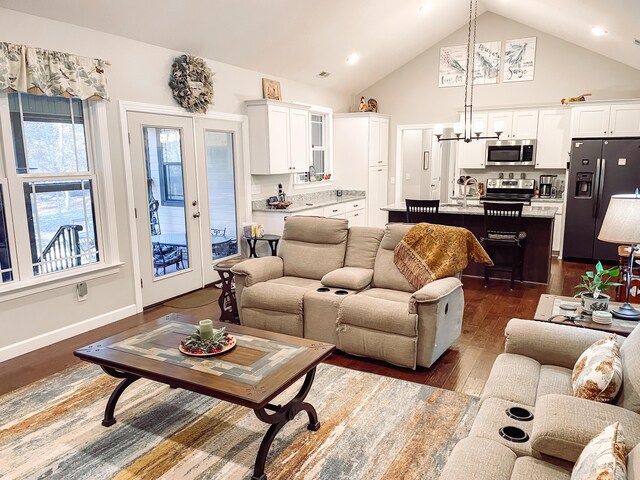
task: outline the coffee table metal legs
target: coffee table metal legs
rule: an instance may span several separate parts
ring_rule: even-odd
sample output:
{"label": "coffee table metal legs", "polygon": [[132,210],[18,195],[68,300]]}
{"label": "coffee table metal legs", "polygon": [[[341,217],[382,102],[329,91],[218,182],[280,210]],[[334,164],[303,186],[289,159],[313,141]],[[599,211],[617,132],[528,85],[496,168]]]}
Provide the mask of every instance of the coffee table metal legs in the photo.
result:
{"label": "coffee table metal legs", "polygon": [[[270,425],[261,443],[257,455],[252,480],[268,480],[264,471],[269,450],[277,434],[285,425],[296,417],[298,413],[305,411],[308,417],[307,430],[316,431],[321,427],[315,408],[310,404],[304,401],[310,390],[314,380],[316,370],[314,366],[306,375],[302,387],[293,399],[284,405],[278,405],[268,404],[261,408],[254,411],[258,419]],[[100,366],[104,372],[113,377],[123,379],[112,392],[107,404],[102,425],[108,428],[117,422],[114,415],[116,405],[120,397],[126,388],[141,377],[106,366]]]}
{"label": "coffee table metal legs", "polygon": [[116,387],[110,396],[105,411],[104,418],[102,422],[102,426],[109,427],[116,423],[116,420],[114,414],[116,405],[120,397],[126,388],[141,377],[114,369],[110,367],[101,366],[102,370],[110,376],[123,379]]}
{"label": "coffee table metal legs", "polygon": [[[268,453],[272,443],[278,433],[287,423],[295,418],[297,414],[304,410],[307,413],[309,421],[307,425],[307,430],[316,431],[320,428],[320,425],[315,408],[310,404],[304,401],[311,388],[315,375],[316,368],[315,367],[307,373],[303,384],[300,390],[296,396],[284,406],[268,404],[263,408],[254,410],[257,417],[262,421],[271,425],[264,437],[259,448],[254,468],[252,480],[268,480],[264,471]],[[267,413],[267,410],[274,411],[272,414]]]}

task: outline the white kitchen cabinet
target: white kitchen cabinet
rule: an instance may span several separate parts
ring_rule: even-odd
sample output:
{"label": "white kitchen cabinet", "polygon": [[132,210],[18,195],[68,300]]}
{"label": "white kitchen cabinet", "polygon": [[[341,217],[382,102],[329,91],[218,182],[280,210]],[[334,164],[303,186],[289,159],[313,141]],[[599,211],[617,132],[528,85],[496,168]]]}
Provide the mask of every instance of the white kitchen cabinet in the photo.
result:
{"label": "white kitchen cabinet", "polygon": [[640,104],[626,104],[622,105],[611,105],[609,120],[609,136],[617,137],[632,136],[640,136]]}
{"label": "white kitchen cabinet", "polygon": [[570,129],[571,117],[570,112],[565,109],[557,110],[543,110],[539,111],[537,133],[536,168],[547,169],[564,169],[569,159],[570,144],[571,140],[570,133]]}
{"label": "white kitchen cabinet", "polygon": [[388,166],[381,166],[377,167],[369,167],[368,185],[367,194],[367,214],[367,226],[385,227],[387,219],[387,212],[381,210],[381,207],[387,205],[387,188]]}
{"label": "white kitchen cabinet", "polygon": [[462,141],[456,142],[456,154],[458,161],[458,167],[464,169],[478,169],[485,168],[486,152],[486,140],[473,140],[469,143]]}
{"label": "white kitchen cabinet", "polygon": [[364,208],[356,211],[346,213],[346,218],[348,221],[349,227],[358,226],[366,226],[367,222]]}
{"label": "white kitchen cabinet", "polygon": [[366,211],[358,215],[366,217],[366,224],[372,226],[383,226],[386,222],[386,214],[379,209],[388,204],[387,198],[388,166],[388,150],[389,120],[388,116],[372,113],[347,113],[343,114],[335,114],[333,119],[334,131],[334,173],[335,179],[344,189],[366,190],[367,194],[366,203],[361,200],[355,201],[361,209],[366,206]]}
{"label": "white kitchen cabinet", "polygon": [[572,138],[612,137],[640,136],[640,104],[611,104],[609,105],[593,105],[573,107],[572,114],[571,134]]}
{"label": "white kitchen cabinet", "polygon": [[607,136],[609,129],[609,120],[611,109],[611,105],[591,105],[587,106],[573,107],[572,111],[571,128],[571,137],[575,138],[602,137]]}
{"label": "white kitchen cabinet", "polygon": [[389,120],[386,118],[371,117],[369,124],[369,166],[388,165],[388,148],[389,126]]}
{"label": "white kitchen cabinet", "polygon": [[521,110],[517,111],[504,111],[490,112],[488,115],[488,123],[487,134],[492,135],[502,126],[501,140],[524,139],[535,139],[537,134],[538,118],[538,110]]}
{"label": "white kitchen cabinet", "polygon": [[300,105],[270,100],[253,100],[246,102],[248,108],[251,169],[251,174],[259,175],[264,174],[288,174],[307,171],[310,164],[309,125],[308,107]]}

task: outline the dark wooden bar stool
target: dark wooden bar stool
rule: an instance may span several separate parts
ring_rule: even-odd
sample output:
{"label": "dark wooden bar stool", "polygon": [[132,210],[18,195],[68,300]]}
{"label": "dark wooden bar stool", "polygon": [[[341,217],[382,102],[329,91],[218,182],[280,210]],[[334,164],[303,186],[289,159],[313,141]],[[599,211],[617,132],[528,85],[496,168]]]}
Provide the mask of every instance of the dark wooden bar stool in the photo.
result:
{"label": "dark wooden bar stool", "polygon": [[440,200],[427,200],[405,199],[406,207],[406,223],[412,223],[429,222],[433,223],[437,217]]}
{"label": "dark wooden bar stool", "polygon": [[522,203],[496,203],[484,202],[485,237],[481,238],[481,243],[494,262],[494,267],[484,266],[484,284],[487,288],[491,271],[504,271],[511,272],[511,287],[513,291],[516,272],[519,273],[520,282],[523,282],[523,274],[524,252],[526,241],[526,232],[522,231]]}

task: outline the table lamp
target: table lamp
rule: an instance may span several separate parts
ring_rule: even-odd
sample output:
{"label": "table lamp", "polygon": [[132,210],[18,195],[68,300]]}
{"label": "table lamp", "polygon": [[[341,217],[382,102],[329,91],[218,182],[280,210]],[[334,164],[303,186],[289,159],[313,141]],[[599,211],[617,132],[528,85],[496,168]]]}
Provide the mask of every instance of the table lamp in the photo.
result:
{"label": "table lamp", "polygon": [[599,234],[597,239],[607,242],[631,245],[628,268],[626,279],[626,301],[619,309],[611,311],[614,317],[629,320],[640,320],[640,311],[636,310],[629,302],[635,253],[640,251],[639,245],[640,241],[640,194],[637,188],[635,194],[621,194],[612,196]]}

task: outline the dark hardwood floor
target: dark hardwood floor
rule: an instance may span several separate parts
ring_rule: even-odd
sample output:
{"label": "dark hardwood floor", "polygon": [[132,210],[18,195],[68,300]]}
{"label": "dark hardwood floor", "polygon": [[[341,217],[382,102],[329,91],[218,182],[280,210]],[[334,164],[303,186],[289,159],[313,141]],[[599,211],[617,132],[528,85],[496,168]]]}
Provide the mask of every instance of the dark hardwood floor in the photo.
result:
{"label": "dark hardwood floor", "polygon": [[[464,277],[465,309],[462,335],[451,348],[429,369],[419,368],[415,371],[393,366],[384,362],[352,356],[341,352],[334,353],[327,363],[354,369],[407,380],[474,395],[480,394],[496,357],[504,348],[504,330],[507,323],[513,317],[532,318],[540,295],[544,293],[564,295],[571,295],[587,265],[553,260],[552,265],[552,275],[549,285],[517,284],[512,292],[507,281],[493,281],[484,289],[482,279]],[[218,302],[214,301],[206,306],[186,309],[176,309],[162,305],[151,308],[141,313],[16,358],[0,363],[0,395],[60,371],[79,362],[72,354],[75,349],[175,311],[192,315],[198,318],[219,318]],[[209,287],[213,299],[217,300],[220,290],[214,287]]]}

